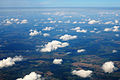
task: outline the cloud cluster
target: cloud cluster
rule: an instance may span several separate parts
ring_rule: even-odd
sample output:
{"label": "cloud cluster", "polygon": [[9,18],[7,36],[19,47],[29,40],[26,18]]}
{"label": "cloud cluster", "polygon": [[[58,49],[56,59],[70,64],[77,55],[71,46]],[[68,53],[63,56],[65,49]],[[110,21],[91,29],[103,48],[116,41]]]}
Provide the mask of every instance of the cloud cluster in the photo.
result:
{"label": "cloud cluster", "polygon": [[30,30],[29,36],[30,35],[31,36],[35,36],[41,34],[41,31],[38,32],[37,30]]}
{"label": "cloud cluster", "polygon": [[78,70],[73,70],[72,73],[74,75],[76,75],[83,78],[91,77],[92,73],[92,71],[90,70],[80,70],[76,71]]}
{"label": "cloud cluster", "polygon": [[42,76],[34,72],[29,73],[31,74],[25,76],[22,78],[15,79],[18,80],[44,80],[40,77]]}
{"label": "cloud cluster", "polygon": [[115,70],[117,70],[117,68],[115,67],[113,62],[111,60],[110,62],[106,62],[102,65],[102,69],[103,69],[105,73],[111,73]]}
{"label": "cloud cluster", "polygon": [[51,27],[46,27],[43,29],[41,30],[49,31],[55,28]]}
{"label": "cloud cluster", "polygon": [[89,24],[94,24],[99,23],[99,21],[93,20],[92,20],[87,23]]}
{"label": "cloud cluster", "polygon": [[79,28],[81,27],[75,27],[77,28],[73,28],[70,30],[75,30],[76,32],[80,32],[85,33],[88,31],[84,29]]}
{"label": "cloud cluster", "polygon": [[63,60],[61,59],[54,59],[53,62],[53,64],[62,64]]}
{"label": "cloud cluster", "polygon": [[77,37],[78,36],[73,36],[66,34],[65,35],[60,37],[60,40],[61,38],[64,42],[65,41],[73,39],[76,39]]}
{"label": "cloud cluster", "polygon": [[44,52],[50,52],[57,49],[61,47],[65,47],[69,45],[69,43],[65,42],[63,43],[59,41],[55,40],[51,41],[53,42],[47,42],[49,43],[45,45],[44,48],[43,48],[39,51]]}
{"label": "cloud cluster", "polygon": [[0,68],[11,66],[15,64],[15,62],[20,61],[24,58],[21,56],[16,56],[13,58],[9,57],[6,59],[0,60]]}
{"label": "cloud cluster", "polygon": [[120,26],[115,26],[111,28],[105,28],[104,31],[106,32],[110,31],[117,32],[119,31]]}
{"label": "cloud cluster", "polygon": [[28,23],[28,19],[27,21],[26,19],[20,20],[16,18],[12,18],[10,19],[6,19],[1,22],[2,24],[6,25],[10,25],[14,23],[15,24],[24,24]]}
{"label": "cloud cluster", "polygon": [[87,50],[83,49],[81,49],[76,51],[79,53],[84,52]]}

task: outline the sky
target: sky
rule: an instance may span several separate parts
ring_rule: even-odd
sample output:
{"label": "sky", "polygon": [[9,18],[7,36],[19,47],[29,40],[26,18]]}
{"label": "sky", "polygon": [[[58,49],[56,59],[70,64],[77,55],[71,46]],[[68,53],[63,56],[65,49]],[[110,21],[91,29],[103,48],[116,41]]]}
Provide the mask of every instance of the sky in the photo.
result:
{"label": "sky", "polygon": [[120,0],[0,0],[0,7],[120,7]]}

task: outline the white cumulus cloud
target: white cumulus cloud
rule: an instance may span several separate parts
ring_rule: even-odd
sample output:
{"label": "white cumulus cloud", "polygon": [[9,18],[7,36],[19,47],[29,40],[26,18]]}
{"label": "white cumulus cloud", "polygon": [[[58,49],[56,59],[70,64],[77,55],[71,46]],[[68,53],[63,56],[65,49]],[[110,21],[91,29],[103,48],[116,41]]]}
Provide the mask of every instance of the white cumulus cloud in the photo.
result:
{"label": "white cumulus cloud", "polygon": [[76,75],[83,78],[91,77],[92,73],[92,71],[90,70],[80,70],[76,71],[78,70],[73,70],[72,73],[74,75]]}
{"label": "white cumulus cloud", "polygon": [[66,42],[63,43],[59,41],[55,40],[51,41],[53,42],[48,42],[48,44],[47,44],[39,51],[44,52],[50,52],[59,48],[68,46],[70,44]]}
{"label": "white cumulus cloud", "polygon": [[29,36],[30,35],[31,36],[35,36],[41,34],[41,31],[38,32],[37,30],[30,30]]}
{"label": "white cumulus cloud", "polygon": [[84,52],[87,50],[83,49],[81,49],[76,51],[79,53]]}
{"label": "white cumulus cloud", "polygon": [[47,33],[44,33],[43,36],[46,37],[51,35]]}
{"label": "white cumulus cloud", "polygon": [[77,37],[78,36],[73,36],[66,34],[65,35],[60,37],[60,40],[61,38],[64,42],[65,41],[73,39],[76,39]]}
{"label": "white cumulus cloud", "polygon": [[54,59],[53,62],[53,64],[62,64],[63,60],[61,59]]}
{"label": "white cumulus cloud", "polygon": [[25,24],[28,23],[28,20],[25,19],[21,21],[21,24]]}
{"label": "white cumulus cloud", "polygon": [[46,27],[43,29],[41,30],[49,31],[55,28],[51,27]]}
{"label": "white cumulus cloud", "polygon": [[34,72],[29,73],[31,74],[24,76],[23,78],[19,78],[15,80],[43,80],[41,77],[41,75]]}
{"label": "white cumulus cloud", "polygon": [[87,23],[89,24],[94,24],[99,23],[99,21],[93,20],[92,20]]}
{"label": "white cumulus cloud", "polygon": [[13,58],[9,57],[6,59],[0,60],[0,68],[11,66],[15,64],[15,62],[20,61],[24,58],[21,56],[16,56]]}
{"label": "white cumulus cloud", "polygon": [[105,73],[111,73],[115,70],[118,69],[113,65],[115,64],[111,61],[107,62],[106,62],[102,65],[102,69],[103,69]]}

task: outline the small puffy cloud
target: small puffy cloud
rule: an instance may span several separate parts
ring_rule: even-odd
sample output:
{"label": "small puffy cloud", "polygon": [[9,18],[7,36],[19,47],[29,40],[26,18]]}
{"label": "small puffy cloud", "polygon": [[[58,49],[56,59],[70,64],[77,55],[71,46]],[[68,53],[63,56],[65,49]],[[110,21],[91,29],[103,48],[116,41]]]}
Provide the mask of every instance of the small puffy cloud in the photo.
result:
{"label": "small puffy cloud", "polygon": [[35,36],[41,34],[41,31],[38,32],[37,30],[30,30],[29,36],[30,35],[31,36]]}
{"label": "small puffy cloud", "polygon": [[118,24],[120,22],[117,20],[115,20],[115,23]]}
{"label": "small puffy cloud", "polygon": [[56,23],[56,21],[51,21],[48,23]]}
{"label": "small puffy cloud", "polygon": [[73,28],[70,30],[80,30],[80,27],[75,27],[77,28]]}
{"label": "small puffy cloud", "polygon": [[99,23],[99,21],[93,20],[92,20],[87,23],[89,24],[94,24]]}
{"label": "small puffy cloud", "polygon": [[112,50],[112,53],[117,53],[117,50]]}
{"label": "small puffy cloud", "polygon": [[34,72],[29,73],[31,74],[24,76],[23,78],[19,78],[15,80],[43,80],[41,77],[41,75]]}
{"label": "small puffy cloud", "polygon": [[119,37],[119,34],[115,34],[116,37]]}
{"label": "small puffy cloud", "polygon": [[60,40],[61,38],[64,42],[65,41],[73,39],[76,39],[77,37],[78,36],[73,36],[66,34],[65,35],[60,37]]}
{"label": "small puffy cloud", "polygon": [[91,77],[92,73],[92,71],[90,70],[80,70],[76,71],[78,70],[73,70],[72,73],[74,75],[76,75],[83,78]]}
{"label": "small puffy cloud", "polygon": [[55,40],[51,41],[53,42],[48,42],[48,44],[47,44],[39,51],[44,52],[50,52],[59,48],[68,46],[70,44],[66,42],[63,43],[59,41]]}
{"label": "small puffy cloud", "polygon": [[28,20],[25,19],[21,21],[21,24],[25,24],[28,23]]}
{"label": "small puffy cloud", "polygon": [[105,28],[104,30],[105,32],[112,31],[112,28]]}
{"label": "small puffy cloud", "polygon": [[76,32],[86,33],[88,31],[84,29],[81,30],[76,30]]}
{"label": "small puffy cloud", "polygon": [[105,73],[111,73],[115,70],[117,70],[117,68],[115,67],[113,62],[111,61],[107,62],[106,62],[102,65],[102,69],[103,69]]}
{"label": "small puffy cloud", "polygon": [[64,21],[58,21],[58,23],[62,23]]}
{"label": "small puffy cloud", "polygon": [[78,21],[74,21],[73,24],[76,24],[77,22]]}
{"label": "small puffy cloud", "polygon": [[55,28],[51,27],[47,27],[41,30],[49,31]]}
{"label": "small puffy cloud", "polygon": [[73,28],[70,30],[75,30],[76,32],[80,32],[85,33],[88,31],[84,29],[80,29],[80,27],[75,27],[77,28]]}
{"label": "small puffy cloud", "polygon": [[119,26],[114,26],[113,28],[113,32],[115,32],[119,31]]}
{"label": "small puffy cloud", "polygon": [[6,59],[0,60],[0,68],[11,66],[15,64],[15,62],[20,61],[22,61],[23,57],[21,56],[16,56],[13,58],[9,57]]}
{"label": "small puffy cloud", "polygon": [[46,37],[51,35],[47,33],[44,33],[43,36]]}
{"label": "small puffy cloud", "polygon": [[79,53],[84,52],[87,50],[83,49],[81,49],[76,51]]}
{"label": "small puffy cloud", "polygon": [[61,59],[54,59],[53,62],[53,64],[62,64],[63,60]]}
{"label": "small puffy cloud", "polygon": [[80,24],[85,24],[87,22],[77,22]]}
{"label": "small puffy cloud", "polygon": [[104,24],[115,24],[111,21],[107,21],[109,22],[105,22]]}

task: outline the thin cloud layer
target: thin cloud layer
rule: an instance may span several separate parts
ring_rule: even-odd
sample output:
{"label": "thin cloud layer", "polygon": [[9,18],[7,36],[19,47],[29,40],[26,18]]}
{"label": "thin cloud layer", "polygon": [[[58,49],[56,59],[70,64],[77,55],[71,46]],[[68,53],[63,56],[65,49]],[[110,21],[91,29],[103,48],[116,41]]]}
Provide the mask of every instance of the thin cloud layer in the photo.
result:
{"label": "thin cloud layer", "polygon": [[53,64],[62,64],[63,60],[61,59],[54,59],[53,62]]}
{"label": "thin cloud layer", "polygon": [[116,70],[118,69],[115,67],[113,62],[111,60],[110,62],[106,62],[102,65],[102,69],[103,69],[105,73],[111,73]]}
{"label": "thin cloud layer", "polygon": [[44,80],[40,77],[42,76],[34,72],[29,73],[31,74],[25,76],[22,78],[15,79],[18,80]]}
{"label": "thin cloud layer", "polygon": [[59,48],[68,46],[70,44],[66,42],[63,43],[59,41],[55,40],[51,41],[53,42],[47,42],[49,43],[45,45],[44,48],[43,48],[39,51],[44,52],[50,52]]}
{"label": "thin cloud layer", "polygon": [[15,62],[22,61],[23,57],[21,56],[16,56],[13,58],[9,57],[6,59],[1,60],[0,63],[0,68],[7,67],[11,66],[15,64]]}
{"label": "thin cloud layer", "polygon": [[65,35],[60,37],[60,39],[62,39],[64,41],[75,39],[77,38],[77,36],[73,36],[66,34]]}
{"label": "thin cloud layer", "polygon": [[80,70],[76,71],[78,70],[73,70],[72,73],[74,75],[76,75],[83,78],[91,77],[92,73],[92,71],[90,70]]}

